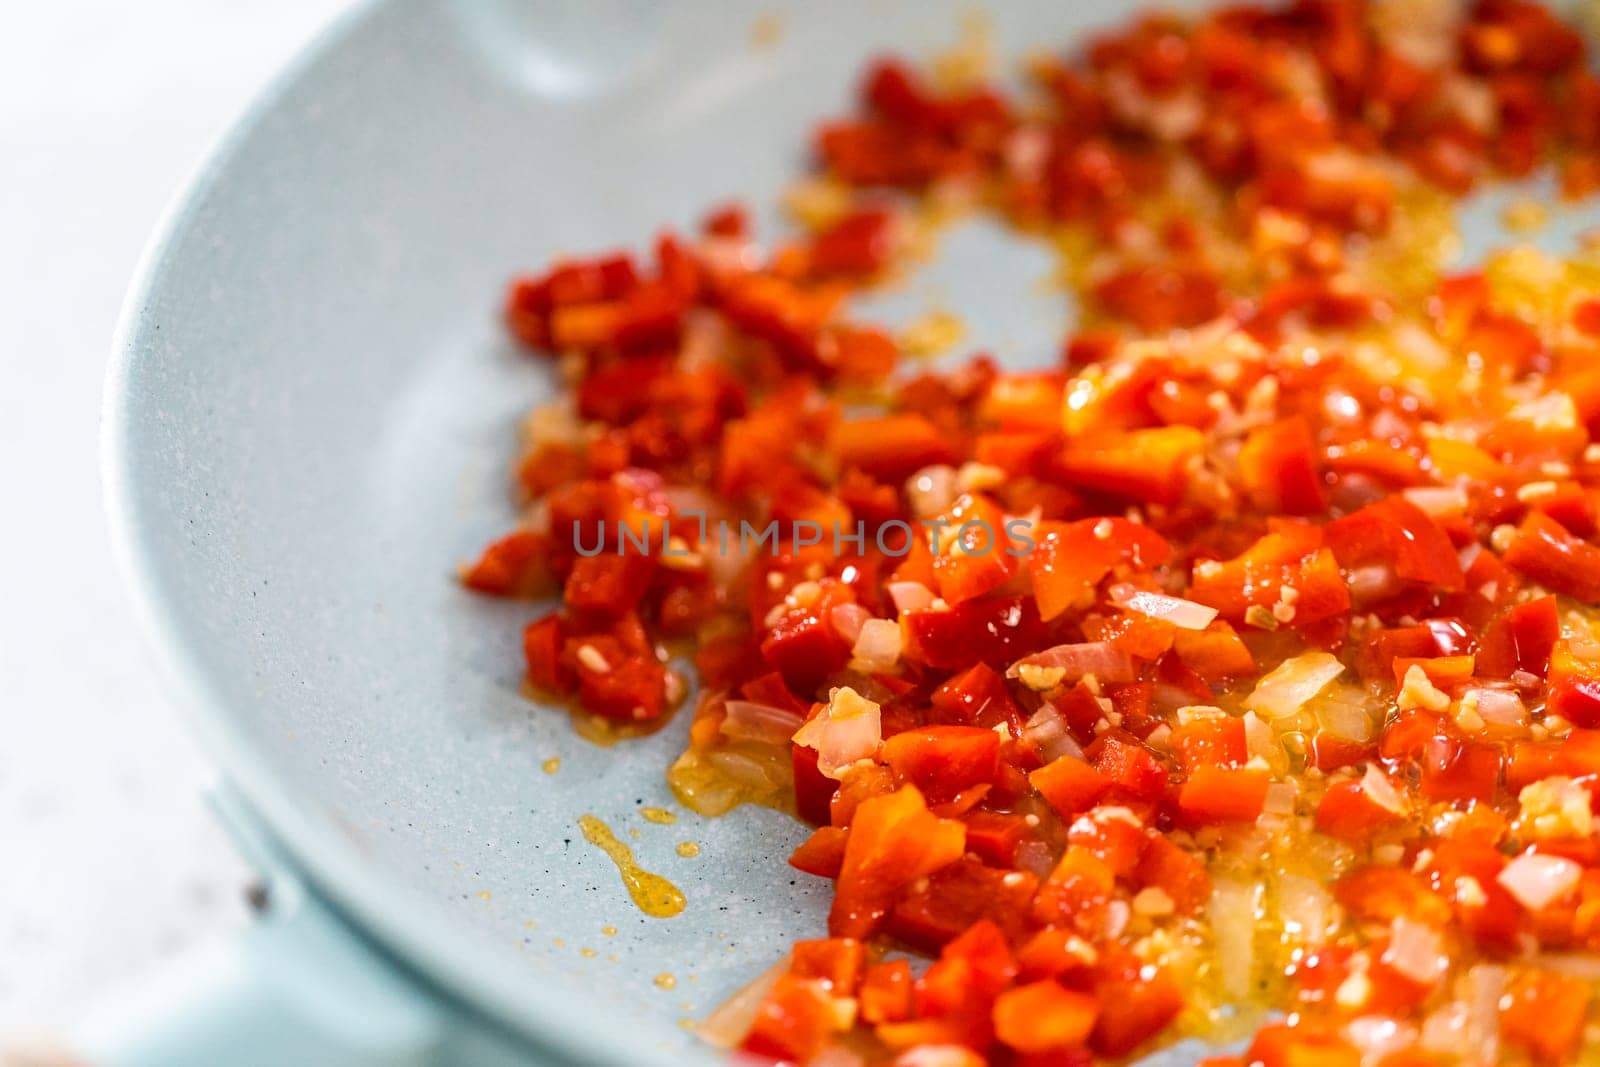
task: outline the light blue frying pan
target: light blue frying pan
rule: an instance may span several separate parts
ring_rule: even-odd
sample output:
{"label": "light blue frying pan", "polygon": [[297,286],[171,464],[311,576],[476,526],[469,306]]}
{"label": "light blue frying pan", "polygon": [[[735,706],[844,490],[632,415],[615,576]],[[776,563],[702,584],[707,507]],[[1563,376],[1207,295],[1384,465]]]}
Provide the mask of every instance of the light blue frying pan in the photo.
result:
{"label": "light blue frying pan", "polygon": [[[134,281],[119,336],[106,416],[106,478],[120,555],[175,691],[223,772],[217,805],[266,874],[269,900],[256,929],[102,1011],[79,1046],[93,1061],[114,1064],[685,1063],[710,1057],[682,1027],[779,959],[792,939],[822,932],[827,886],[784,865],[803,827],[764,808],[659,826],[640,818],[640,807],[672,804],[662,771],[683,745],[686,717],[655,737],[606,750],[577,740],[564,713],[531,705],[519,691],[519,632],[531,609],[464,595],[452,568],[513,519],[506,488],[519,417],[552,390],[545,366],[508,346],[495,316],[504,281],[561,253],[645,243],[663,222],[684,226],[729,194],[767,206],[802,167],[811,123],[847,109],[862,61],[886,48],[925,55],[953,41],[966,0],[738,4],[610,0],[393,1],[366,5],[333,29],[262,96],[176,203]],[[1042,285],[1046,256],[971,227],[949,236],[940,266],[870,309],[894,319],[944,305],[1011,365],[1050,363],[1069,309]],[[1029,0],[994,10],[995,45],[1006,57],[1072,41],[1127,11],[1121,2]],[[690,903],[677,919],[649,919],[632,907],[612,863],[582,839],[575,820],[590,812],[611,825],[645,865],[681,885]],[[677,855],[681,840],[701,845],[697,859]]]}

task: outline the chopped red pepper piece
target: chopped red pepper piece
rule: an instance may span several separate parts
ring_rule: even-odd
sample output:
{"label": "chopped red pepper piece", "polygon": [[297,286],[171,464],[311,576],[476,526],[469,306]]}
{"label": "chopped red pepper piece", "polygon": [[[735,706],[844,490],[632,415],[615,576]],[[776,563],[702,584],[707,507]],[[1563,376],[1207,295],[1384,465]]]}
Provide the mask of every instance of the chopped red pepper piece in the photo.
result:
{"label": "chopped red pepper piece", "polygon": [[940,818],[929,813],[920,792],[909,784],[891,794],[867,800],[856,810],[845,849],[843,863],[829,920],[830,931],[836,936],[860,938],[871,935],[888,912],[895,893],[902,887],[958,859],[964,850],[965,826],[958,821]]}

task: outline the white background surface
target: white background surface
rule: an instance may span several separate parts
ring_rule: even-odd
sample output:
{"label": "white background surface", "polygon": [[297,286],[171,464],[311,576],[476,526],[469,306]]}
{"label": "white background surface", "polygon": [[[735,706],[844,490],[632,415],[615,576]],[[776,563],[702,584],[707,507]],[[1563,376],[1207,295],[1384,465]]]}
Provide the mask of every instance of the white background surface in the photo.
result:
{"label": "white background surface", "polygon": [[0,765],[0,1032],[69,1024],[94,998],[136,979],[171,953],[244,922],[242,892],[249,874],[211,818],[202,797],[208,771],[163,697],[108,548],[97,461],[102,379],[123,290],[161,210],[205,150],[266,79],[342,6],[339,0],[22,0],[7,4],[0,42],[0,501]]}

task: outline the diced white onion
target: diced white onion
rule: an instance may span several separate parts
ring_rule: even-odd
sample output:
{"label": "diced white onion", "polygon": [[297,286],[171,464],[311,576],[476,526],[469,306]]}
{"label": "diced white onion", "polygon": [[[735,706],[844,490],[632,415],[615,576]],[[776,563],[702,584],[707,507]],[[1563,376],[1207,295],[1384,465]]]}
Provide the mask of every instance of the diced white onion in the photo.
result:
{"label": "diced white onion", "polygon": [[1419,1039],[1416,1029],[1412,1024],[1381,1015],[1355,1017],[1345,1027],[1345,1037],[1363,1053],[1363,1062],[1381,1062],[1390,1054],[1410,1048]]}
{"label": "diced white onion", "polygon": [[1241,1000],[1249,996],[1254,986],[1254,946],[1258,917],[1260,885],[1235,878],[1217,878],[1206,913],[1211,925],[1223,990],[1228,996]]}
{"label": "diced white onion", "polygon": [[1439,933],[1430,926],[1402,916],[1392,922],[1390,941],[1382,956],[1382,962],[1421,985],[1430,986],[1436,983],[1449,967],[1448,957],[1444,955]]}
{"label": "diced white onion", "polygon": [[1439,517],[1462,513],[1467,509],[1468,502],[1465,490],[1459,487],[1415,487],[1402,490],[1402,495],[1411,503],[1430,516]]}
{"label": "diced white onion", "polygon": [[730,737],[777,745],[787,744],[794,734],[804,723],[803,717],[789,709],[743,700],[729,700],[724,705],[726,716],[720,728],[723,734]]}
{"label": "diced white onion", "polygon": [[885,667],[893,666],[898,660],[903,649],[903,636],[899,623],[893,620],[872,618],[863,622],[853,646],[853,656],[863,664]]}
{"label": "diced white onion", "polygon": [[1297,794],[1297,790],[1293,782],[1272,782],[1267,788],[1263,802],[1263,812],[1278,815],[1288,815],[1294,813]]}
{"label": "diced white onion", "polygon": [[1501,965],[1479,964],[1470,969],[1467,975],[1468,990],[1464,1002],[1468,1008],[1467,1039],[1473,1055],[1481,1063],[1498,1062],[1499,1006],[1506,984],[1506,971]]}
{"label": "diced white onion", "polygon": [[695,1028],[696,1034],[714,1046],[731,1049],[739,1045],[750,1032],[760,1007],[773,987],[790,968],[790,958],[786,956],[733,994]]}
{"label": "diced white onion", "polygon": [[1327,691],[1316,703],[1315,710],[1318,723],[1323,730],[1336,737],[1359,743],[1370,741],[1376,734],[1378,725],[1371,712],[1365,691],[1352,686],[1339,686]]}
{"label": "diced white onion", "polygon": [[[970,1049],[961,1045],[943,1044],[939,1045],[920,1045],[902,1052],[893,1062],[893,1067],[979,1067],[985,1061]],[[816,1064],[817,1060],[811,1060],[812,1067]]]}
{"label": "diced white onion", "polygon": [[1424,1050],[1442,1055],[1464,1058],[1471,1055],[1471,1034],[1476,1028],[1471,1009],[1464,1003],[1451,1000],[1430,1013],[1424,1020],[1420,1029],[1419,1044]]}
{"label": "diced white onion", "polygon": [[1527,718],[1526,708],[1518,694],[1508,690],[1484,688],[1468,690],[1462,697],[1463,706],[1473,702],[1478,714],[1485,722],[1515,726],[1523,725]]}
{"label": "diced white onion", "polygon": [[1266,762],[1275,773],[1283,773],[1288,766],[1287,755],[1282,744],[1273,728],[1259,716],[1252,712],[1247,712],[1243,717],[1247,750],[1249,758],[1259,758]]}
{"label": "diced white onion", "polygon": [[1003,158],[1010,173],[1015,177],[1025,180],[1031,180],[1042,174],[1048,162],[1051,150],[1051,138],[1046,127],[1038,124],[1021,125],[1005,139],[1002,146]]}
{"label": "diced white onion", "polygon": [[1592,982],[1600,982],[1600,956],[1583,953],[1571,954],[1541,954],[1528,961],[1534,966],[1568,975]]}
{"label": "diced white onion", "polygon": [[1286,660],[1262,679],[1243,704],[1247,709],[1261,712],[1269,718],[1281,718],[1292,715],[1343,673],[1344,668],[1337,658],[1327,652],[1311,652]]}
{"label": "diced white onion", "polygon": [[1015,861],[1017,869],[1032,873],[1042,878],[1047,876],[1056,865],[1058,858],[1048,842],[1035,839],[1025,841],[1016,848]]}
{"label": "diced white onion", "polygon": [[1054,704],[1045,702],[1023,726],[1022,739],[1036,751],[1045,762],[1050,762],[1063,756],[1083,757],[1083,750],[1071,733],[1064,716]]}
{"label": "diced white onion", "polygon": [[[835,1044],[827,1047],[807,1062],[807,1067],[864,1067],[865,1060],[860,1052],[842,1045]],[[834,997],[830,1002],[835,1005],[844,1004],[853,1007],[855,1002],[851,999]]]}
{"label": "diced white onion", "polygon": [[725,551],[720,543],[713,541],[703,546],[700,552],[705,561],[707,571],[716,587],[723,589],[731,588],[735,585],[749,562],[748,558],[739,549],[735,543],[729,543]]}
{"label": "diced white onion", "polygon": [[905,485],[906,496],[916,519],[929,518],[948,510],[958,494],[957,471],[948,465],[935,465],[920,469],[911,475]]}
{"label": "diced white onion", "polygon": [[1177,627],[1192,630],[1204,630],[1217,617],[1217,610],[1189,600],[1146,591],[1136,591],[1119,602],[1119,607],[1168,622]]}
{"label": "diced white onion", "polygon": [[873,617],[871,612],[862,605],[852,603],[836,604],[830,612],[830,623],[837,634],[843,639],[853,644],[857,639],[865,622]]}
{"label": "diced white onion", "polygon": [[1405,801],[1385,774],[1374,764],[1369,763],[1361,783],[1361,789],[1372,802],[1392,813],[1403,814],[1407,811]]}
{"label": "diced white onion", "polygon": [[706,758],[723,775],[746,788],[765,792],[776,788],[783,783],[784,768],[780,768],[772,759],[760,759],[744,752],[725,750],[716,750],[709,753]]}
{"label": "diced white onion", "polygon": [[1297,943],[1310,948],[1323,944],[1336,923],[1337,907],[1325,885],[1315,879],[1285,871],[1278,878],[1278,913],[1284,925],[1284,932]]}
{"label": "diced white onion", "polygon": [[927,587],[918,582],[891,582],[886,587],[898,612],[904,613],[924,610],[932,605],[935,598]]}
{"label": "diced white onion", "polygon": [[1107,641],[1058,645],[1014,662],[1008,669],[1007,676],[1013,678],[1018,677],[1023,666],[1063,670],[1062,681],[1075,681],[1087,675],[1092,675],[1101,682],[1128,682],[1136,679],[1134,664],[1130,655]]}
{"label": "diced white onion", "polygon": [[1565,857],[1535,853],[1526,853],[1511,860],[1497,876],[1497,880],[1517,901],[1530,910],[1537,911],[1566,896],[1576,888],[1582,873],[1582,867]]}
{"label": "diced white onion", "polygon": [[817,750],[819,769],[824,776],[836,779],[842,778],[846,768],[858,761],[874,757],[881,742],[881,722],[879,706],[846,686],[834,691],[828,704],[793,735],[794,743]]}

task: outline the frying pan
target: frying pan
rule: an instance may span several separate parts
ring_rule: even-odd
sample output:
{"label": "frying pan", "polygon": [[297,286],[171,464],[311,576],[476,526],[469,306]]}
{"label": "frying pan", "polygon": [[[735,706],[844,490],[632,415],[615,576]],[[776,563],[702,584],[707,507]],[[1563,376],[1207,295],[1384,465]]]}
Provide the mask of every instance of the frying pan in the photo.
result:
{"label": "frying pan", "polygon": [[[105,477],[118,552],[173,689],[221,771],[216,804],[263,872],[265,905],[255,929],[112,1003],[87,1025],[78,1048],[92,1061],[117,1064],[682,1063],[714,1060],[683,1027],[781,957],[792,939],[823,932],[828,887],[785,866],[803,827],[761,807],[663,826],[640,819],[640,808],[673,804],[662,771],[684,744],[687,715],[651,737],[603,749],[576,738],[565,713],[532,705],[520,690],[520,627],[538,609],[468,596],[453,579],[453,566],[514,520],[507,489],[519,418],[553,389],[546,365],[510,347],[494,314],[505,279],[561,253],[645,244],[662,224],[686,226],[726,196],[766,206],[803,167],[811,123],[849,108],[860,64],[885,49],[923,56],[952,42],[968,0],[772,3],[486,0],[452,3],[394,0],[363,5],[332,28],[262,95],[175,203],[134,280],[118,337],[105,417]],[[1042,251],[970,225],[949,236],[937,268],[865,309],[892,322],[939,302],[967,320],[970,348],[988,345],[1008,364],[1050,363],[1070,310],[1039,284],[1050,262]],[[1021,0],[991,13],[996,51],[1005,58],[1066,44],[1127,13],[1115,0]],[[608,822],[645,865],[683,887],[689,906],[675,919],[651,919],[632,907],[614,866],[577,831],[585,813]],[[1197,1051],[1179,1046],[1162,1058],[1186,1063]]]}

